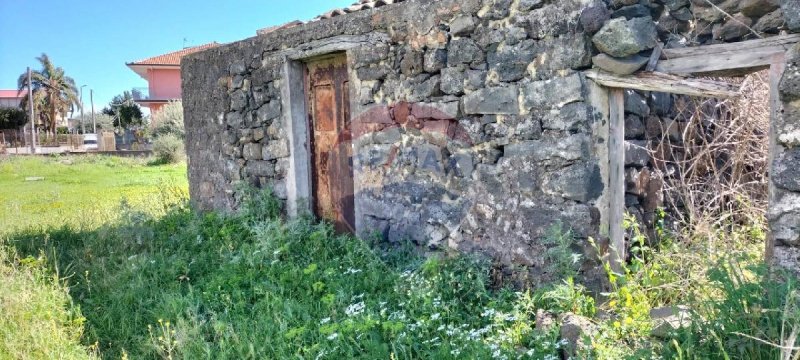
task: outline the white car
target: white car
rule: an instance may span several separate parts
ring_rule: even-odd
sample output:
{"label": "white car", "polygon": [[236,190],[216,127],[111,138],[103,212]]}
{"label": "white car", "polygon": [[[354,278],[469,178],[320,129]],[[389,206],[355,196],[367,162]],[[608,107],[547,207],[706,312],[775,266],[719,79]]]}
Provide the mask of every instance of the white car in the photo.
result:
{"label": "white car", "polygon": [[98,138],[97,134],[84,134],[83,139],[83,145],[84,149],[89,150],[98,150]]}

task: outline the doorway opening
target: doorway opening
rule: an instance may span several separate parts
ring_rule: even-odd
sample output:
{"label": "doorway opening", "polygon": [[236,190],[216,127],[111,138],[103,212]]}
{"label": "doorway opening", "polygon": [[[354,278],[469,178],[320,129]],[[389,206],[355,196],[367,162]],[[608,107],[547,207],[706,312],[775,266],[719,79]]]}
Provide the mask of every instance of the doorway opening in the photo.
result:
{"label": "doorway opening", "polygon": [[338,233],[355,233],[355,219],[353,165],[353,154],[351,138],[350,92],[347,59],[345,53],[337,53],[314,59],[305,63],[305,88],[311,163],[311,180],[312,210],[317,217],[331,222]]}

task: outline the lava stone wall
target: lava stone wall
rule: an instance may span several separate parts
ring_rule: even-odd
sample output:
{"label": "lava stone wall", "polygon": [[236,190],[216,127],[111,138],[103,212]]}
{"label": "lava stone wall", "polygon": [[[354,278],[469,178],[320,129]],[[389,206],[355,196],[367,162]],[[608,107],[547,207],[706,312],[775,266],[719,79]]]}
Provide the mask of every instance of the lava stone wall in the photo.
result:
{"label": "lava stone wall", "polygon": [[[797,1],[711,0],[712,5],[703,0],[613,0],[609,2],[585,0],[410,0],[400,3],[308,23],[186,56],[182,63],[183,91],[192,202],[201,209],[236,209],[239,184],[271,187],[279,198],[288,199],[297,179],[292,179],[292,100],[287,98],[287,64],[327,52],[346,51],[350,71],[357,229],[362,236],[377,234],[389,241],[411,240],[420,245],[486,253],[505,263],[523,265],[545,278],[548,274],[548,231],[559,222],[576,236],[575,252],[589,254],[586,238],[593,237],[603,244],[607,226],[607,99],[602,91],[580,73],[594,66],[623,75],[641,69],[658,40],[670,48],[744,39],[750,36],[737,30],[741,22],[769,33],[798,30]],[[647,219],[661,203],[659,177],[650,176],[647,129],[665,129],[663,122],[672,112],[673,95],[626,91],[626,167],[629,209]],[[776,200],[770,216],[780,246],[791,249],[800,244],[800,189],[794,181],[775,176]],[[784,116],[775,136],[791,137],[800,122],[795,64],[787,69],[782,90]],[[800,159],[793,146],[782,142],[776,154],[775,170],[796,171]],[[724,15],[706,15],[715,6],[750,20],[735,22]],[[585,270],[597,268],[587,262]]]}
{"label": "lava stone wall", "polygon": [[[544,275],[547,271],[545,235],[558,222],[581,239],[600,238],[600,200],[604,190],[602,113],[589,105],[590,87],[580,71],[591,67],[592,43],[579,21],[585,1],[546,2],[529,0],[411,1],[310,23],[238,42],[186,57],[182,64],[191,193],[194,204],[203,209],[235,209],[238,183],[272,188],[280,198],[287,198],[290,151],[286,98],[280,89],[286,85],[284,63],[316,48],[345,44],[351,76],[357,223],[360,235],[378,234],[389,241],[411,240],[422,246],[484,252],[503,262],[524,265]],[[585,243],[574,245],[579,253]]]}

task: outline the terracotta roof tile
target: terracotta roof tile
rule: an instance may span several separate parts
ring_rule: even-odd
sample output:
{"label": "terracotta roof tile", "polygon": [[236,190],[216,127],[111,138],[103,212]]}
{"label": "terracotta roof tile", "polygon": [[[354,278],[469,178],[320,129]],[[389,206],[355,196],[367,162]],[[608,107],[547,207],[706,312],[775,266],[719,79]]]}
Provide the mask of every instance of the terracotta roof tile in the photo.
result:
{"label": "terracotta roof tile", "polygon": [[292,27],[303,24],[303,22],[298,20],[294,20],[296,21],[289,22],[282,25],[273,26],[260,29],[256,31],[257,35],[263,35],[279,30]]}
{"label": "terracotta roof tile", "polygon": [[371,9],[395,3],[402,2],[406,0],[360,0],[349,7],[341,9],[335,9],[321,15],[316,19],[326,19],[350,13],[363,10]]}
{"label": "terracotta roof tile", "polygon": [[215,47],[221,45],[215,42],[210,43],[192,47],[184,48],[184,49],[168,53],[133,62],[126,64],[129,65],[172,65],[179,66],[182,57],[189,54]]}
{"label": "terracotta roof tile", "polygon": [[396,3],[404,2],[406,0],[360,0],[349,7],[341,9],[334,9],[319,16],[314,20],[322,19],[326,19],[350,13],[358,11],[371,9],[380,7]]}

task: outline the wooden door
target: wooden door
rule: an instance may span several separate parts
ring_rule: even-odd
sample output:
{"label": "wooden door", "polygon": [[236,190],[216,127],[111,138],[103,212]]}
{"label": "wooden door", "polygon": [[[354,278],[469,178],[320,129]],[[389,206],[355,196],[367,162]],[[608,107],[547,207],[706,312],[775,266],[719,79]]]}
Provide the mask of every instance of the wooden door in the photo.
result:
{"label": "wooden door", "polygon": [[313,201],[313,208],[316,215],[321,218],[332,222],[339,233],[355,233],[353,170],[352,172],[352,150],[350,129],[349,81],[345,55],[341,55],[307,63],[306,89],[311,139]]}

